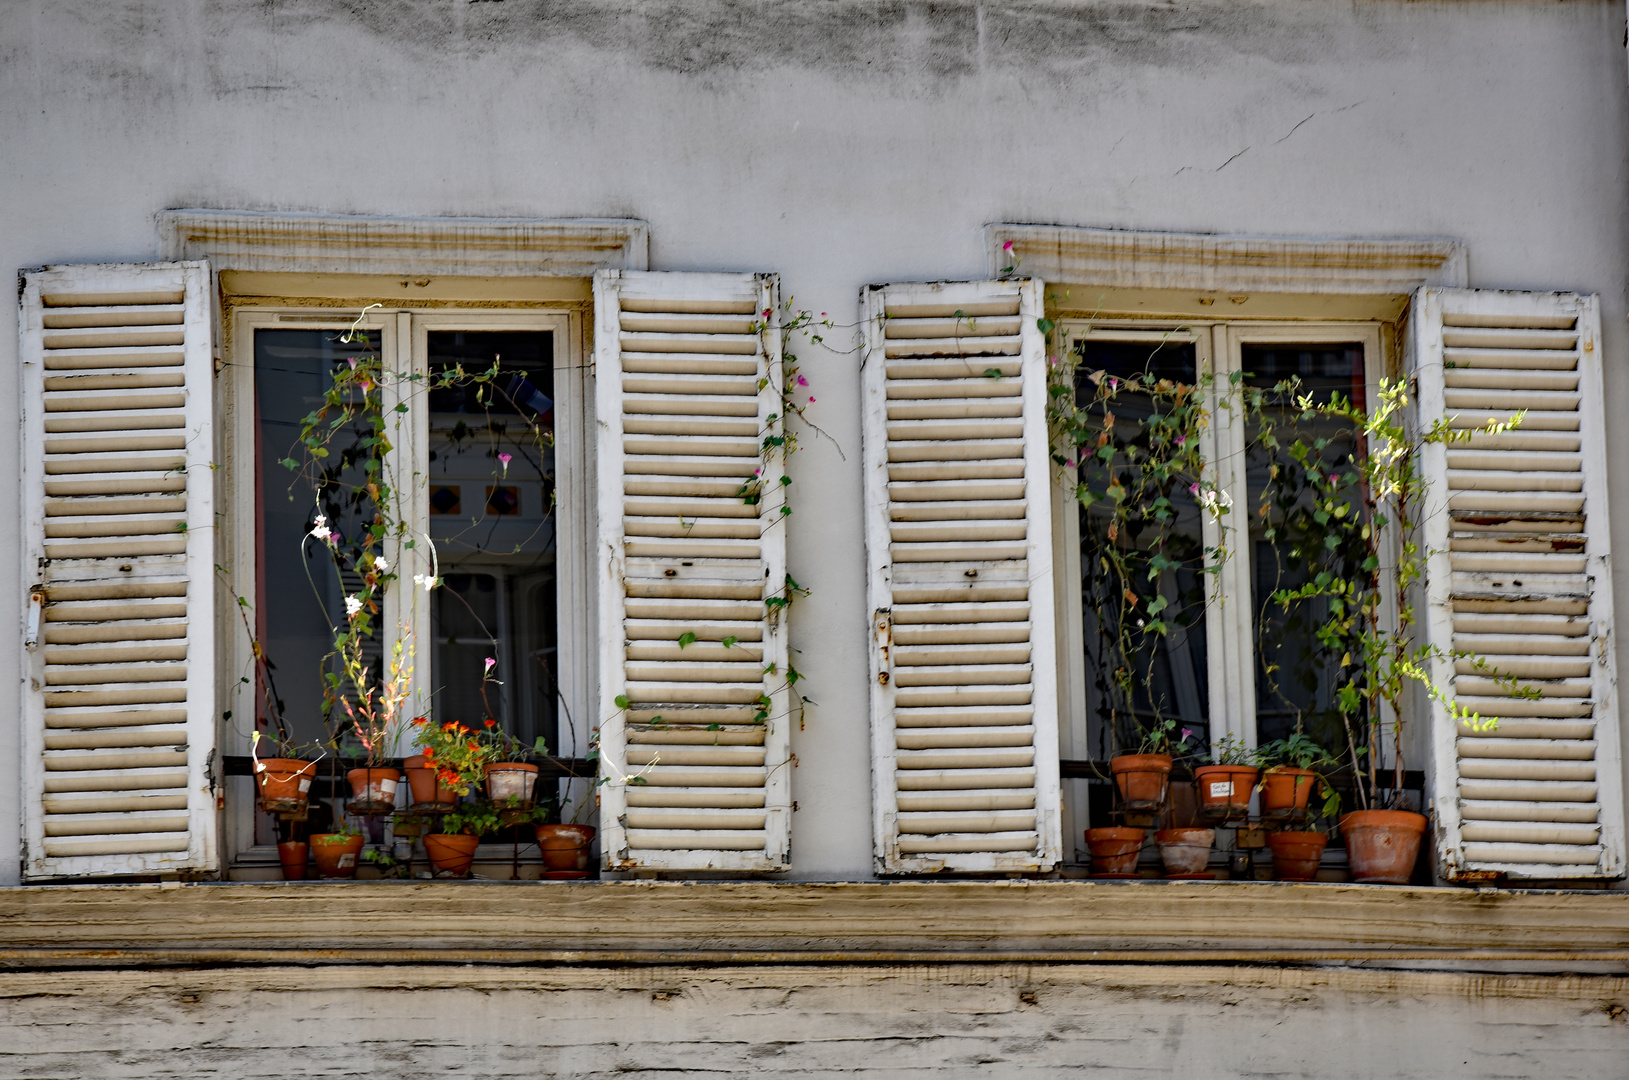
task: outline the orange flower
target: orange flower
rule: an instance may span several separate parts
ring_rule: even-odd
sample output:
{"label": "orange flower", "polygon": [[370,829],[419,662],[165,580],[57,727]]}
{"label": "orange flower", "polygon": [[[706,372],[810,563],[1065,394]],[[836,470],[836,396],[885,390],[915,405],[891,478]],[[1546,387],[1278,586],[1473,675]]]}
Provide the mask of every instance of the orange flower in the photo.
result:
{"label": "orange flower", "polygon": [[495,726],[496,721],[490,718],[489,718],[484,721],[485,726],[489,728]]}

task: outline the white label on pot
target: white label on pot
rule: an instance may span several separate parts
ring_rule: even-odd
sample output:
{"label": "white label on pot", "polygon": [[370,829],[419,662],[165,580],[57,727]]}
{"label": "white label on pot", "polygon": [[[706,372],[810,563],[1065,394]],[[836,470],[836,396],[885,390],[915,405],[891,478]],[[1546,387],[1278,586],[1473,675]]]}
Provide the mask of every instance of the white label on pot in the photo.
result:
{"label": "white label on pot", "polygon": [[1223,781],[1221,782],[1211,782],[1209,786],[1209,794],[1211,798],[1231,798],[1233,793],[1233,785],[1232,781]]}
{"label": "white label on pot", "polygon": [[311,782],[310,778],[304,777],[298,781],[298,790],[303,794],[308,792],[310,788]]}
{"label": "white label on pot", "polygon": [[349,868],[356,865],[356,854],[346,852],[339,855],[336,864],[336,868]]}
{"label": "white label on pot", "polygon": [[398,785],[398,781],[394,779],[382,779],[378,781],[378,786],[382,794],[383,798],[393,800],[395,796]]}

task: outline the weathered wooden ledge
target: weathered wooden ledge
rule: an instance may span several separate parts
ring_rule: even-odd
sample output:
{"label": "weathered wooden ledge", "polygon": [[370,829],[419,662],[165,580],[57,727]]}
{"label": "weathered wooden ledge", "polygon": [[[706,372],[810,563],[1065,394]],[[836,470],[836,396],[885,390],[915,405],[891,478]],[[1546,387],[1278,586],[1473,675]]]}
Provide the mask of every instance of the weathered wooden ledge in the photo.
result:
{"label": "weathered wooden ledge", "polygon": [[0,889],[0,966],[12,969],[189,965],[454,963],[458,964],[1037,963],[1363,964],[1496,971],[1629,973],[1629,893],[1478,890],[1287,883],[1109,883],[1019,881],[850,882],[846,883],[684,882],[489,883],[417,882],[36,886]]}

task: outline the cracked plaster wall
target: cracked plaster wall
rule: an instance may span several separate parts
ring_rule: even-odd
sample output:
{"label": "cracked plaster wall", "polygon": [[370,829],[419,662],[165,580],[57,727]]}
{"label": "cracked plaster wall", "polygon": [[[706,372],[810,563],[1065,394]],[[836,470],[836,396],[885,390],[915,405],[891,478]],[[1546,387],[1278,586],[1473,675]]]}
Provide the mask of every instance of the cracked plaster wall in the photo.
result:
{"label": "cracked plaster wall", "polygon": [[[633,216],[651,223],[653,269],[775,269],[798,304],[850,322],[864,282],[982,275],[981,225],[998,220],[1241,233],[1450,236],[1468,243],[1473,285],[1588,290],[1603,294],[1609,416],[1629,411],[1625,203],[1628,138],[1623,4],[1602,0],[1423,3],[1265,0],[876,3],[857,0],[610,0],[565,4],[537,0],[266,0],[13,0],[0,15],[0,267],[155,257],[154,214],[178,206],[412,215]],[[794,620],[794,642],[820,707],[796,736],[794,860],[800,876],[868,876],[870,865],[857,376],[852,358],[817,357],[807,370],[821,399],[814,414],[838,444],[813,439],[796,465],[801,499],[790,551],[792,573],[816,589]],[[16,880],[17,778],[0,768],[0,885]],[[1618,544],[1629,544],[1629,471],[1614,482]],[[22,612],[18,571],[0,572],[0,611]],[[0,365],[15,363],[14,308],[0,312]],[[0,762],[16,754],[16,725],[0,723]],[[0,478],[17,476],[15,445],[0,445]],[[0,520],[0,550],[17,551],[16,520]],[[17,685],[16,655],[0,652],[0,679]],[[1629,434],[1613,428],[1613,460],[1629,460]],[[14,396],[0,394],[0,428],[15,422]],[[0,480],[0,498],[17,505],[17,490]],[[1629,610],[1621,573],[1617,608]]]}

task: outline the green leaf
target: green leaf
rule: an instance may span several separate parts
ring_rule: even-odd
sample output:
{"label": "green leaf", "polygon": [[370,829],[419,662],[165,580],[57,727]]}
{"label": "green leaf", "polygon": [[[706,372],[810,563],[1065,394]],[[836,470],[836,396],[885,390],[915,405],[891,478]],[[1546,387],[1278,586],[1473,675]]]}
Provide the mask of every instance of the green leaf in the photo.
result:
{"label": "green leaf", "polygon": [[678,645],[681,650],[694,642],[697,638],[695,633],[687,631],[678,636]]}
{"label": "green leaf", "polygon": [[735,647],[739,639],[734,636],[727,636],[723,638],[721,643],[724,648],[729,649]]}
{"label": "green leaf", "polygon": [[629,698],[625,695],[617,695],[614,700],[616,706],[621,709],[627,709],[630,704]]}

